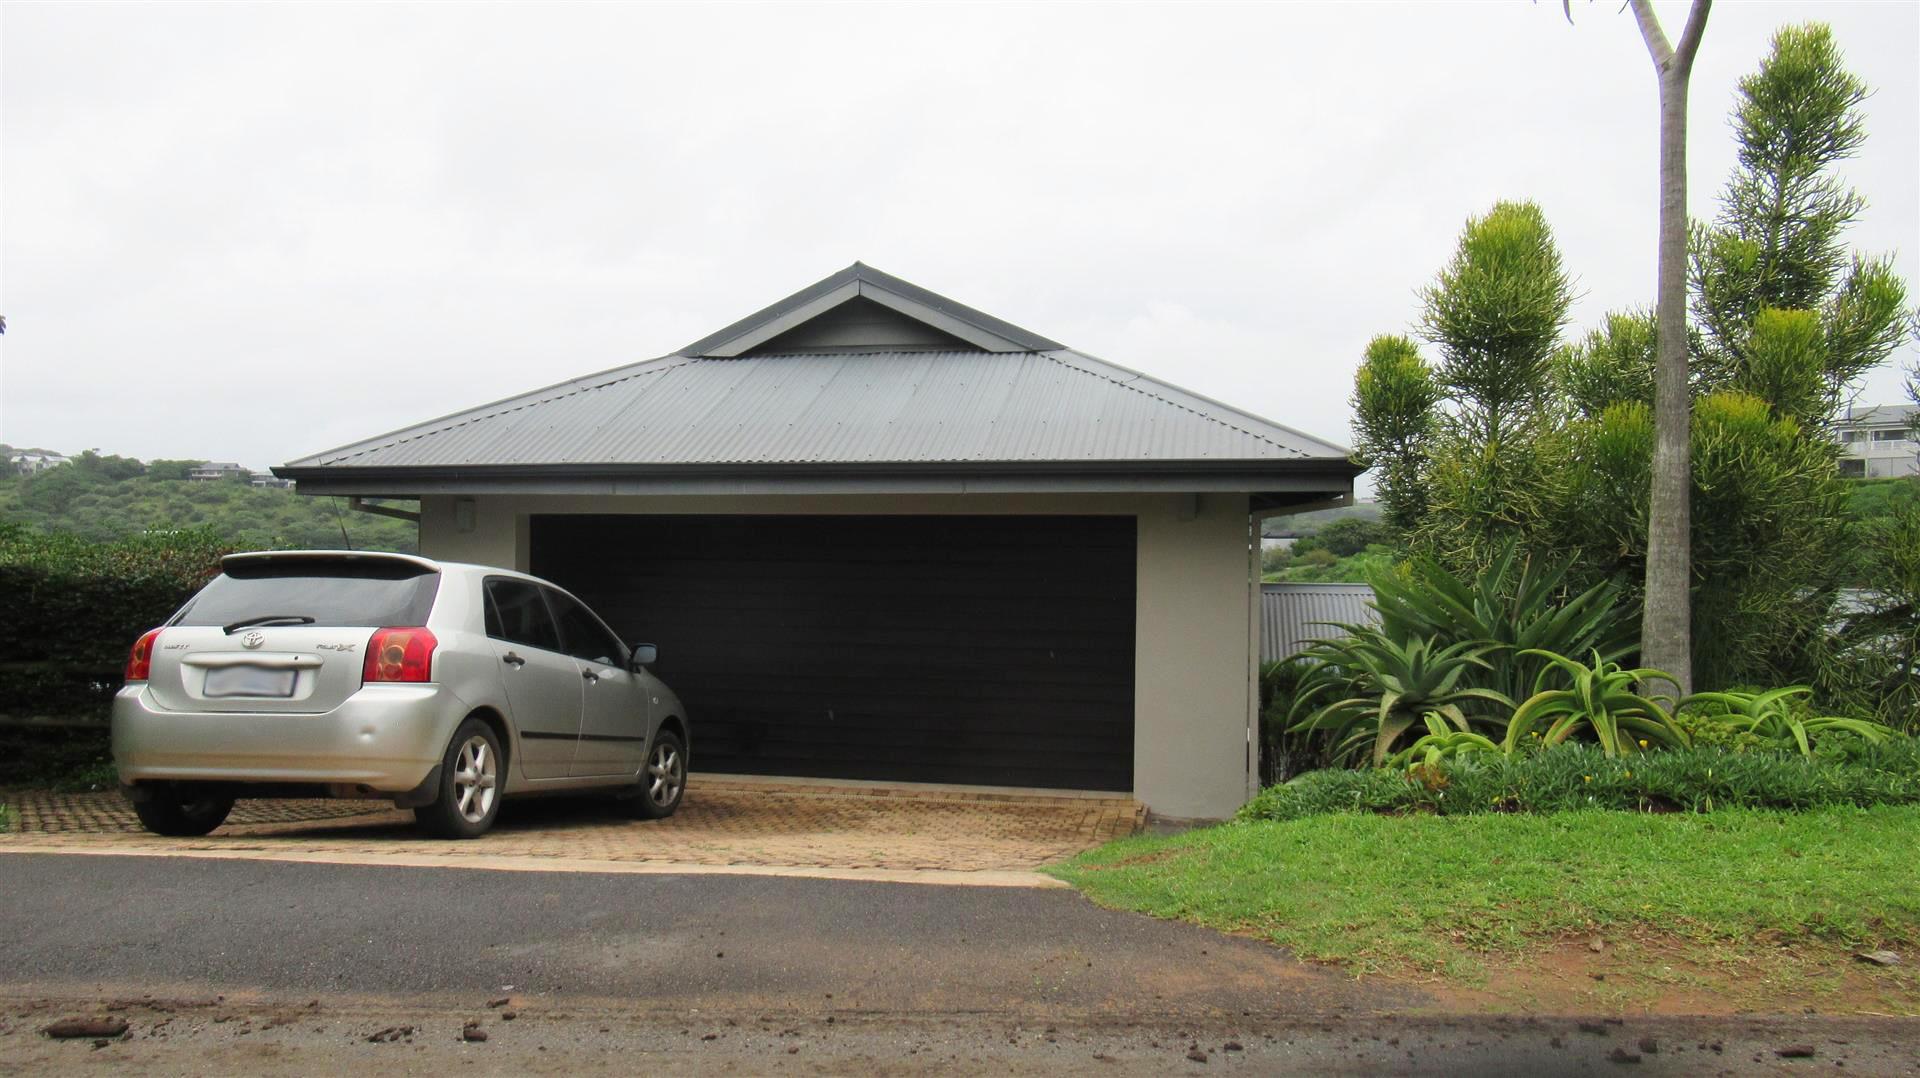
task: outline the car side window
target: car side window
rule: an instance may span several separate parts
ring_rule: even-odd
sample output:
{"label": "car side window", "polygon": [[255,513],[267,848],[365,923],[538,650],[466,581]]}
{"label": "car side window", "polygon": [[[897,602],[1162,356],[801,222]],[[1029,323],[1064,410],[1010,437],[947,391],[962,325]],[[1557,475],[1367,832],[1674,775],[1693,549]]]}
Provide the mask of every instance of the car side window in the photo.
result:
{"label": "car side window", "polygon": [[548,590],[546,594],[558,617],[564,651],[577,658],[610,666],[623,665],[624,648],[588,609],[578,601],[558,591]]}
{"label": "car side window", "polygon": [[556,652],[561,650],[555,625],[540,588],[528,582],[504,578],[490,578],[485,583],[488,600],[487,630],[489,636],[528,646]]}

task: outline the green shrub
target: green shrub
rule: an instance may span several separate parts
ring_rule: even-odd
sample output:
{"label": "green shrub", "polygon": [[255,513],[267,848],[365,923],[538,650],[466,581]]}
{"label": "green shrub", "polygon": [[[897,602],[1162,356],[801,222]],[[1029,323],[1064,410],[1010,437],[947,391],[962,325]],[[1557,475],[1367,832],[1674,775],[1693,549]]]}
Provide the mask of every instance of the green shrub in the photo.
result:
{"label": "green shrub", "polygon": [[1238,818],[1244,820],[1286,820],[1342,812],[1387,812],[1408,810],[1412,803],[1411,791],[1414,781],[1403,771],[1383,769],[1327,769],[1306,773],[1285,784],[1267,787],[1241,809]]}
{"label": "green shrub", "polygon": [[1241,820],[1288,820],[1334,812],[1470,814],[1497,812],[1543,813],[1587,809],[1702,812],[1728,808],[1805,809],[1832,806],[1920,803],[1920,739],[1899,737],[1861,746],[1849,762],[1764,751],[1735,753],[1719,747],[1699,747],[1610,758],[1595,744],[1569,743],[1531,754],[1470,753],[1407,769],[1317,770],[1261,792],[1240,811]]}
{"label": "green shrub", "polygon": [[1298,739],[1289,738],[1286,733],[1288,713],[1310,668],[1308,664],[1297,659],[1261,663],[1259,683],[1260,703],[1260,760],[1263,783],[1278,782],[1316,766],[1325,766],[1329,761],[1306,752],[1306,745]]}
{"label": "green shrub", "polygon": [[145,631],[160,624],[217,571],[220,557],[234,548],[211,533],[199,531],[157,533],[106,543],[29,532],[17,526],[0,525],[0,627],[0,708],[10,714],[102,718],[132,643]]}

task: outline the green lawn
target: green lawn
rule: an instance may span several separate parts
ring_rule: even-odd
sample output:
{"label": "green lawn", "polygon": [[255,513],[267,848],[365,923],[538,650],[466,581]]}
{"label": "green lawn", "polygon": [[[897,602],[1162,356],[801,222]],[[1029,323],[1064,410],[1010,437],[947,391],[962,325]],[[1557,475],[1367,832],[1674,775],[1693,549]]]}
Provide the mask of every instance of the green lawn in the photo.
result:
{"label": "green lawn", "polygon": [[1785,813],[1750,811],[1657,815],[1607,811],[1449,817],[1337,814],[1277,823],[1229,824],[1170,837],[1136,837],[1109,844],[1051,869],[1102,905],[1257,935],[1310,960],[1345,962],[1359,971],[1430,971],[1473,977],[1489,964],[1525,959],[1578,938],[1661,940],[1663,955],[1721,961],[1799,947],[1839,970],[1850,949],[1888,947],[1920,961],[1920,806]]}

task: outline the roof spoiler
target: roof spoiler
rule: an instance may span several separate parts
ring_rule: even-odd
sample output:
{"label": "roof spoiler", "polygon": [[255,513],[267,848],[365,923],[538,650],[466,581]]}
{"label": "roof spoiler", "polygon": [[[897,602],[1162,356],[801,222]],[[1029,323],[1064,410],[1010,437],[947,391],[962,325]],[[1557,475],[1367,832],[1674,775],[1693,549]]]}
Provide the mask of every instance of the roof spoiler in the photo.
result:
{"label": "roof spoiler", "polygon": [[407,565],[426,571],[438,572],[441,568],[437,562],[414,555],[385,552],[333,550],[294,550],[290,551],[264,551],[235,553],[224,556],[220,561],[223,571],[237,565],[283,564],[304,562],[357,563],[395,563]]}

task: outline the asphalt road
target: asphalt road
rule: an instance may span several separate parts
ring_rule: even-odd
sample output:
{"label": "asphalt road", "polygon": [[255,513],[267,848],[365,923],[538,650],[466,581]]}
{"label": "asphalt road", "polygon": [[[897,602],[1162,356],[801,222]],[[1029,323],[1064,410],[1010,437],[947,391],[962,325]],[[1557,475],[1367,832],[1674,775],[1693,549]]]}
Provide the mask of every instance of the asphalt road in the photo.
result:
{"label": "asphalt road", "polygon": [[[55,1072],[110,1063],[154,1074],[294,1071],[368,1074],[456,1067],[490,1073],[632,1071],[637,1056],[682,1071],[1161,1073],[1221,1067],[1325,1073],[1600,1073],[1743,1073],[1764,1069],[1920,1075],[1920,1024],[1912,1021],[1730,1018],[1609,1021],[1426,1015],[1428,998],[1297,963],[1263,944],[1095,907],[1070,890],[957,887],[718,875],[656,876],[381,867],[200,859],[0,854],[0,1072]],[[83,1013],[123,1015],[131,1025],[124,1039],[54,1042],[39,1032],[53,1017]],[[488,1043],[461,1041],[464,1022],[482,1022]],[[1783,1058],[1778,1048],[1806,1045],[1816,1061]],[[370,1035],[406,1028],[382,1043]]]}
{"label": "asphalt road", "polygon": [[956,887],[721,875],[652,876],[409,868],[198,859],[11,854],[0,857],[0,967],[22,981],[59,985],[162,986],[195,983],[255,991],[470,996],[510,983],[529,993],[623,1000],[668,1010],[785,1003],[898,1013],[1046,1010],[1091,1013],[1255,1011],[1316,1014],[1419,1006],[1422,997],[1363,987],[1347,976],[1294,963],[1266,944],[1096,907],[1068,889]]}

